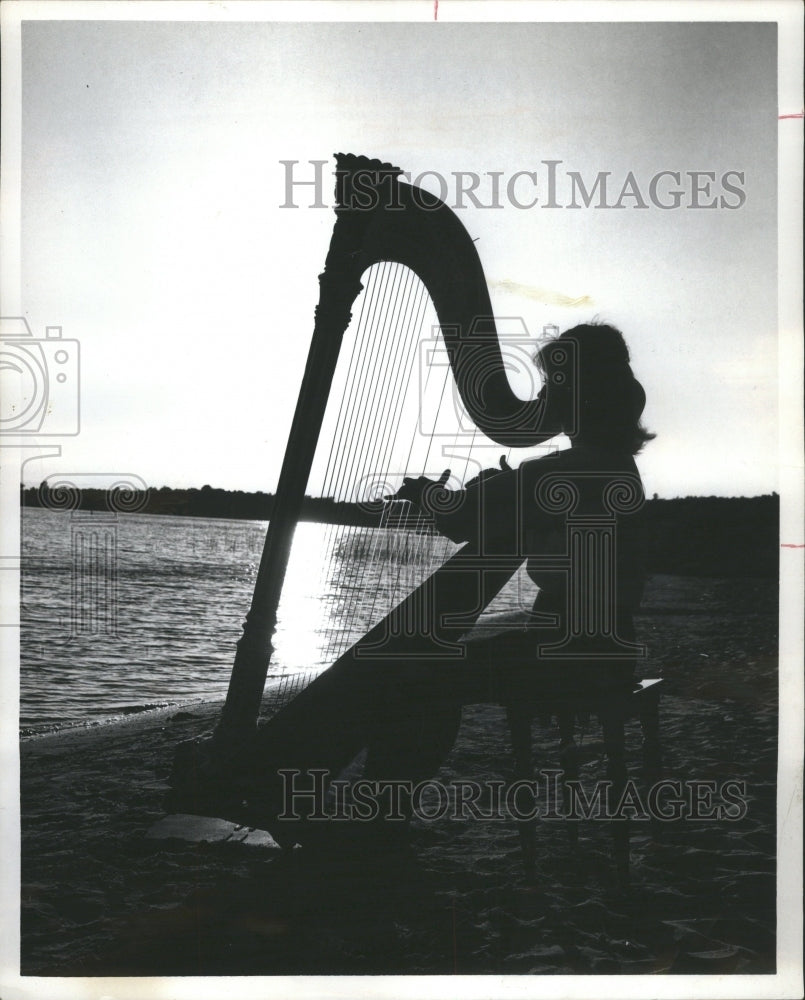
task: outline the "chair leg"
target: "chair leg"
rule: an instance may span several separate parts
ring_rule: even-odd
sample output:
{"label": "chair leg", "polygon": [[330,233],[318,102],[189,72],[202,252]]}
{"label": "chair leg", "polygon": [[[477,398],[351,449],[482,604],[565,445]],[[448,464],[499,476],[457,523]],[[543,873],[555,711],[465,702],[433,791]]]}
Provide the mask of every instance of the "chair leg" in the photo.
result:
{"label": "chair leg", "polygon": [[[604,741],[607,755],[607,777],[611,783],[608,809],[613,812],[622,797],[627,782],[627,769],[625,759],[625,744],[624,729],[625,713],[622,707],[616,705],[607,707],[602,713],[602,724]],[[620,882],[625,885],[629,880],[629,839],[630,835],[628,818],[611,818],[614,854],[617,874]]]}
{"label": "chair leg", "polygon": [[[651,789],[662,777],[663,762],[659,731],[659,692],[655,693],[651,692],[641,706],[639,712],[639,718],[642,734],[642,756],[643,780],[646,790]],[[662,839],[665,827],[661,820],[655,816],[650,816],[649,827],[653,840],[658,841]]]}
{"label": "chair leg", "polygon": [[[562,806],[563,814],[569,817],[573,806],[573,794],[567,782],[578,780],[579,773],[578,748],[575,742],[575,713],[568,709],[561,709],[558,714],[558,719],[560,735],[560,765],[563,771],[562,790]],[[566,823],[567,836],[571,845],[575,845],[578,840],[578,821],[570,817]]]}
{"label": "chair leg", "polygon": [[[516,779],[533,780],[533,766],[531,736],[531,713],[523,707],[508,705],[506,711],[514,760],[515,775]],[[533,873],[536,860],[536,829],[534,820],[517,820],[517,826],[524,866],[528,875]]]}
{"label": "chair leg", "polygon": [[655,783],[662,775],[662,752],[659,733],[659,694],[648,694],[645,703],[641,706],[639,717],[642,733],[642,750],[644,779],[648,785]]}

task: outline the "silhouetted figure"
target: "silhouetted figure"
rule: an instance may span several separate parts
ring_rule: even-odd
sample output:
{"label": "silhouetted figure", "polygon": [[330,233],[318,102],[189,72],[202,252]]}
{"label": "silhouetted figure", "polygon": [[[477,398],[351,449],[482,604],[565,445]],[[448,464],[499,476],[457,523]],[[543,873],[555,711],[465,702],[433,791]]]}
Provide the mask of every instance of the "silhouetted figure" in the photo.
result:
{"label": "silhouetted figure", "polygon": [[[640,512],[645,497],[634,457],[651,437],[639,421],[646,401],[643,388],[633,375],[628,350],[621,333],[610,325],[575,326],[544,347],[535,359],[546,381],[541,393],[544,440],[566,433],[571,448],[524,463],[513,471],[502,458],[500,468],[486,470],[445,504],[447,470],[439,480],[406,478],[395,498],[411,501],[432,515],[438,530],[455,541],[476,544],[483,557],[527,560],[527,571],[539,589],[528,623],[521,629],[466,644],[467,659],[451,668],[449,683],[423,681],[423,687],[411,693],[411,715],[395,719],[392,711],[379,722],[367,765],[368,777],[422,780],[433,775],[454,742],[464,703],[496,701],[509,707],[513,739],[525,739],[525,723],[539,708],[540,695],[630,689],[639,648],[635,643],[633,616],[640,603],[644,582],[643,539]],[[562,364],[562,379],[554,381],[556,348],[564,345],[575,353],[575,365]],[[415,708],[414,699],[427,706],[424,712]]]}

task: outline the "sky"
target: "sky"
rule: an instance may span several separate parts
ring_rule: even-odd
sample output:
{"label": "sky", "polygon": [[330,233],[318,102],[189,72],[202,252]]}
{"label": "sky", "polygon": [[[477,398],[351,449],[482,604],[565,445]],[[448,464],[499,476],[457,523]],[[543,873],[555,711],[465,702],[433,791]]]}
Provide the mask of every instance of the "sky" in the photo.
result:
{"label": "sky", "polygon": [[[456,208],[481,257],[496,315],[521,320],[534,339],[548,323],[564,328],[598,317],[623,329],[648,400],[643,420],[657,436],[638,459],[648,495],[757,495],[778,489],[777,284],[777,27],[772,23],[507,24],[503,23],[189,23],[30,21],[22,29],[21,295],[14,315],[24,315],[37,339],[53,324],[80,346],[80,434],[61,439],[62,454],[26,465],[27,484],[53,474],[135,474],[149,485],[274,490],[312,332],[318,283],[334,219],[332,209],[310,207],[312,188],[293,188],[297,208],[285,207],[286,161],[297,161],[295,179],[312,178],[311,160],[323,160],[325,199],[329,207],[334,151],[361,153],[396,163],[437,194],[441,176],[454,203],[454,171],[476,172],[482,201],[490,201],[490,174],[498,172],[504,185],[519,171],[537,172],[537,187],[521,176],[512,191],[521,204],[540,196],[538,205],[521,209],[504,194],[498,208]],[[543,207],[548,160],[558,161],[559,202],[569,203],[569,172],[576,171],[589,189],[599,172],[607,172],[611,204],[631,171],[646,208],[627,196],[621,208]],[[681,172],[682,206],[662,209],[649,200],[650,181],[662,171]],[[715,208],[694,208],[690,172],[714,172]]]}

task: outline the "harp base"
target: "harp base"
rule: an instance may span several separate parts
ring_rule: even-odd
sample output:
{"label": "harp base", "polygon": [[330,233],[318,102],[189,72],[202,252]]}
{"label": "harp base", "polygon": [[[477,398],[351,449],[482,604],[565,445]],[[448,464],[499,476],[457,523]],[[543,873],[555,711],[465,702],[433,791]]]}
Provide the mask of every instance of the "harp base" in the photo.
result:
{"label": "harp base", "polygon": [[199,817],[216,818],[244,827],[267,831],[281,848],[292,848],[299,841],[287,824],[278,823],[276,818],[283,808],[280,786],[272,787],[266,783],[264,773],[258,783],[252,772],[253,759],[251,740],[244,740],[234,749],[230,743],[224,752],[215,736],[210,735],[182,742],[176,749],[165,808],[170,814],[187,814]]}

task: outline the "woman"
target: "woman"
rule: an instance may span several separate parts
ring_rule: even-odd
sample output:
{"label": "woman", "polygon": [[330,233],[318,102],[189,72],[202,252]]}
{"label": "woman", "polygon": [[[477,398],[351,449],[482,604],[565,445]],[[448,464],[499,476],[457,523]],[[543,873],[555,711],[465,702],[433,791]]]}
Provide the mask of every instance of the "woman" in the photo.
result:
{"label": "woman", "polygon": [[[640,423],[646,395],[631,371],[629,351],[619,330],[609,325],[589,324],[574,327],[541,349],[535,360],[543,375],[541,427],[544,441],[565,433],[571,448],[509,468],[502,458],[500,470],[487,470],[456,494],[445,489],[449,470],[438,480],[407,478],[395,498],[411,501],[433,516],[438,530],[457,542],[469,542],[483,558],[527,560],[527,572],[540,589],[525,627],[466,644],[466,659],[453,671],[449,704],[440,690],[437,704],[421,722],[416,754],[410,757],[409,777],[429,777],[454,741],[463,704],[493,700],[509,706],[515,743],[525,740],[525,720],[546,703],[560,702],[580,693],[593,693],[630,686],[641,649],[635,642],[633,615],[639,606],[644,584],[643,533],[640,512],[645,497],[634,457],[653,436]],[[381,778],[393,759],[399,765],[411,740],[410,716],[402,727],[385,721],[371,747],[369,772]],[[565,740],[569,723],[559,715]],[[569,350],[575,364],[566,365]]]}

